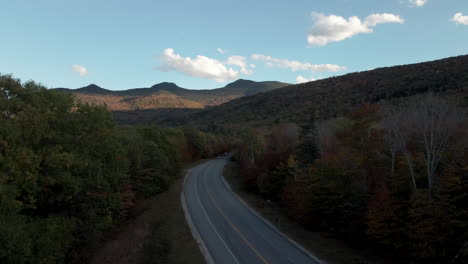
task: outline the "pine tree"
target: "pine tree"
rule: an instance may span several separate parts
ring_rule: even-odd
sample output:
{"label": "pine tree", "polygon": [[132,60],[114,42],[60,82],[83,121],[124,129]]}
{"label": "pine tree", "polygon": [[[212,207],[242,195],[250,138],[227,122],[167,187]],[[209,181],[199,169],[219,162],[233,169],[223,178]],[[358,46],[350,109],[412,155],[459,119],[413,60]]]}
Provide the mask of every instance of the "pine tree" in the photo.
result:
{"label": "pine tree", "polygon": [[311,166],[315,160],[319,156],[317,144],[317,133],[314,120],[312,118],[307,121],[301,124],[300,126],[299,143],[297,147],[296,156],[297,163],[299,168],[303,169]]}

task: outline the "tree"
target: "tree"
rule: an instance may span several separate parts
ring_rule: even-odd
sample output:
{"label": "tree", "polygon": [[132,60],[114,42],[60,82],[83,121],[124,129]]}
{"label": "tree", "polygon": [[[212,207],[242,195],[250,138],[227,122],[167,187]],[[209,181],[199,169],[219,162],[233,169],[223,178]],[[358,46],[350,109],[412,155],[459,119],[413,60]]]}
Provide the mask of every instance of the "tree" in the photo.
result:
{"label": "tree", "polygon": [[[127,164],[123,150],[116,136],[115,127],[109,112],[102,107],[75,104],[70,95],[51,90],[33,82],[22,83],[10,76],[0,75],[0,158],[0,217],[2,224],[0,237],[9,241],[0,241],[0,263],[57,263],[64,262],[71,247],[90,239],[92,235],[111,227],[121,208],[120,190],[127,177]],[[76,230],[80,230],[80,238],[74,237]],[[11,242],[18,246],[10,247]]]}
{"label": "tree", "polygon": [[408,145],[408,141],[411,135],[411,121],[405,108],[401,107],[388,107],[384,109],[384,118],[382,121],[382,126],[386,131],[386,142],[389,144],[391,152],[391,176],[393,177],[395,170],[397,152],[402,152],[404,155],[408,169],[410,178],[410,184],[412,192],[416,192],[418,188],[417,185],[413,158]]}
{"label": "tree", "polygon": [[[432,194],[434,186],[435,174],[443,157],[447,156],[447,152],[452,152],[452,157],[461,155],[460,147],[465,147],[461,144],[457,140],[466,136],[462,131],[462,127],[467,121],[465,113],[459,109],[452,103],[447,102],[430,94],[419,100],[411,110],[414,116],[413,120],[415,125],[415,131],[417,138],[421,140],[424,156],[424,160],[426,168],[428,190],[427,195],[429,200],[432,199]],[[448,149],[452,147],[453,149]]]}
{"label": "tree", "polygon": [[317,141],[317,132],[314,120],[311,119],[305,122],[300,125],[300,130],[298,144],[296,154],[296,158],[299,169],[304,169],[310,167],[313,163],[319,156],[318,146]]}
{"label": "tree", "polygon": [[206,139],[202,133],[202,132],[198,130],[193,127],[184,127],[183,130],[185,136],[187,140],[190,154],[192,160],[195,160],[201,157],[204,153],[206,146]]}
{"label": "tree", "polygon": [[416,192],[418,188],[415,169],[415,155],[422,153],[426,173],[427,191],[427,197],[431,200],[437,170],[441,171],[440,164],[445,157],[445,163],[447,164],[459,157],[465,145],[463,140],[466,129],[462,127],[466,122],[466,114],[453,104],[435,97],[432,94],[422,97],[415,98],[410,107],[404,107],[400,106],[387,108],[386,117],[383,122],[383,126],[387,131],[387,138],[392,150],[392,173],[394,170],[395,155],[397,150],[403,153],[407,163],[410,174],[412,191]]}

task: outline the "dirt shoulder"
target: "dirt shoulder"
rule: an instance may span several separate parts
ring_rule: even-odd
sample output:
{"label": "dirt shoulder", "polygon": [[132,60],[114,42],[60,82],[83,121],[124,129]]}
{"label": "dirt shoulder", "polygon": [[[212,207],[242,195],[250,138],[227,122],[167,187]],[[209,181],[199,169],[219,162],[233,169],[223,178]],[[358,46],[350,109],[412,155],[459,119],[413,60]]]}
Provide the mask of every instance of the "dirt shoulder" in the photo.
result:
{"label": "dirt shoulder", "polygon": [[116,264],[163,263],[176,264],[189,263],[200,264],[205,262],[197,244],[193,238],[190,230],[186,223],[180,197],[183,185],[183,176],[173,184],[169,190],[150,199],[144,201],[137,206],[136,211],[138,212],[134,219],[123,225],[116,233],[114,237],[107,240],[90,261],[93,264],[100,264],[109,263]]}
{"label": "dirt shoulder", "polygon": [[266,201],[258,195],[245,191],[241,186],[237,163],[230,162],[225,167],[224,172],[224,176],[231,186],[232,190],[245,202],[252,208],[269,221],[279,230],[311,252],[321,260],[327,263],[334,264],[379,264],[390,263],[384,261],[377,257],[371,255],[371,253],[364,250],[360,250],[352,248],[348,245],[334,238],[333,235],[321,232],[312,232],[305,229],[295,222],[286,216],[283,210],[279,207]]}

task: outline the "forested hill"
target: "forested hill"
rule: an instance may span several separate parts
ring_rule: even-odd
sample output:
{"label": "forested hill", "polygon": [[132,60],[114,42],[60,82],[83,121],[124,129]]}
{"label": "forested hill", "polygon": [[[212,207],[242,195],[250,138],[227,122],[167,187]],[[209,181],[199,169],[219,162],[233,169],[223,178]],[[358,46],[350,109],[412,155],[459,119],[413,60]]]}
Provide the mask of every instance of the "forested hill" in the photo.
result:
{"label": "forested hill", "polygon": [[157,84],[147,88],[137,88],[120,91],[114,91],[102,88],[97,85],[93,84],[78,89],[56,88],[58,90],[72,93],[77,101],[87,103],[91,103],[101,105],[105,105],[111,110],[134,110],[149,109],[172,108],[203,108],[207,106],[214,106],[245,96],[268,91],[283,87],[290,84],[272,81],[258,82],[240,79],[221,88],[209,90],[194,90],[182,88],[173,83],[165,82]]}
{"label": "forested hill", "polygon": [[[32,81],[24,83],[17,79],[0,73],[0,263],[45,264],[68,263],[88,263],[88,259],[100,242],[110,232],[132,217],[138,202],[167,190],[181,175],[182,165],[223,153],[229,149],[228,140],[222,135],[205,133],[192,127],[176,128],[161,128],[154,126],[119,127],[113,122],[110,111],[101,106],[75,103],[69,94],[47,89]],[[95,87],[90,87],[96,92],[103,92]]]}
{"label": "forested hill", "polygon": [[[431,91],[443,95],[457,95],[465,106],[468,99],[468,55],[409,65],[374,69],[370,71],[353,73],[341,76],[286,87],[269,92],[241,98],[231,101],[219,106],[195,112],[191,115],[174,120],[173,116],[169,119],[163,120],[158,115],[158,121],[162,123],[189,123],[201,125],[231,123],[262,125],[290,121],[296,122],[306,119],[313,113],[319,118],[328,118],[340,115],[366,102],[375,102],[386,99],[392,99],[406,97]],[[146,121],[151,119],[147,116],[151,113],[146,113]]]}

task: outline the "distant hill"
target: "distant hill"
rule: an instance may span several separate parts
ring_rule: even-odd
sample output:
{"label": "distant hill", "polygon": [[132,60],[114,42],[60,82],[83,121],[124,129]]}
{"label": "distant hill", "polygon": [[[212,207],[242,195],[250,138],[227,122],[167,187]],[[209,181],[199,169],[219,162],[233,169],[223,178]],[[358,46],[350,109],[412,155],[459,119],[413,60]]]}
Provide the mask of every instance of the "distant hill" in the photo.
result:
{"label": "distant hill", "polygon": [[182,88],[173,83],[165,82],[154,85],[148,88],[137,88],[120,91],[114,91],[102,88],[94,84],[89,85],[78,89],[56,88],[58,90],[72,93],[79,102],[90,103],[102,105],[106,105],[110,110],[115,111],[152,109],[167,108],[203,108],[209,106],[214,106],[245,96],[264,92],[280,88],[291,84],[272,81],[258,82],[240,79],[221,88],[209,90],[194,90]]}
{"label": "distant hill", "polygon": [[404,99],[415,95],[431,92],[445,96],[455,97],[468,107],[468,55],[428,62],[401,66],[382,68],[369,71],[353,73],[341,76],[285,87],[267,92],[239,98],[215,107],[204,109],[173,113],[167,110],[165,115],[161,113],[155,114],[150,111],[135,113],[131,116],[119,112],[113,113],[117,122],[125,123],[129,121],[133,123],[154,123],[170,125],[191,124],[208,127],[214,125],[231,124],[268,125],[280,122],[300,122],[307,119],[312,115],[320,119],[330,118],[341,115],[366,102],[378,102],[384,100]]}

